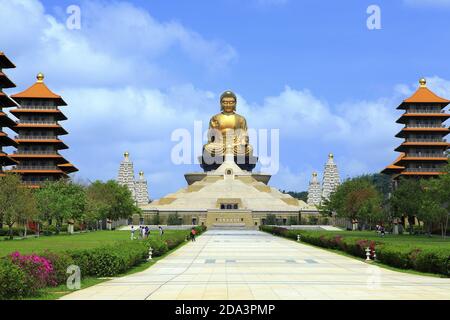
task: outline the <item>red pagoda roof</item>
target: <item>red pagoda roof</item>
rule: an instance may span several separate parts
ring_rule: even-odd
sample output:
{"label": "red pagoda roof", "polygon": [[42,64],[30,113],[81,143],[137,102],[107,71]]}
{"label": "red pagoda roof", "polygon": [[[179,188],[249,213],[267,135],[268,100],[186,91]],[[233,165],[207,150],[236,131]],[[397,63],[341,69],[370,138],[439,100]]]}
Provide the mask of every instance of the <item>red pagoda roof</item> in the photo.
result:
{"label": "red pagoda roof", "polygon": [[16,124],[16,122],[9,118],[4,112],[0,111],[0,127],[14,127]]}
{"label": "red pagoda roof", "polygon": [[0,91],[0,106],[1,108],[5,108],[14,107],[18,105],[4,93]]}
{"label": "red pagoda roof", "polygon": [[399,173],[405,169],[406,168],[397,164],[402,160],[402,158],[406,155],[403,153],[401,153],[395,161],[390,165],[385,168],[382,172],[383,173],[393,173],[397,172]]}
{"label": "red pagoda roof", "polygon": [[0,71],[0,87],[3,88],[12,88],[17,86],[4,74],[4,73]]}
{"label": "red pagoda roof", "polygon": [[0,68],[14,68],[16,67],[6,56],[3,52],[0,52]]}
{"label": "red pagoda roof", "polygon": [[414,94],[410,97],[404,100],[400,106],[396,109],[403,109],[404,105],[404,104],[417,103],[441,103],[445,105],[449,104],[450,100],[445,99],[438,96],[426,87],[426,80],[424,79],[420,79],[419,84],[420,82],[420,86]]}
{"label": "red pagoda roof", "polygon": [[64,163],[66,164],[61,164],[57,166],[63,171],[68,174],[69,173],[77,172],[78,170],[75,166],[70,163]]}
{"label": "red pagoda roof", "polygon": [[0,166],[4,166],[15,165],[18,163],[12,159],[5,154],[6,153],[0,152]]}
{"label": "red pagoda roof", "polygon": [[44,77],[42,73],[37,74],[37,79],[36,83],[24,91],[17,94],[10,96],[14,99],[47,99],[56,100],[57,106],[67,106],[66,102],[62,98],[62,97],[54,93],[47,87],[43,81]]}

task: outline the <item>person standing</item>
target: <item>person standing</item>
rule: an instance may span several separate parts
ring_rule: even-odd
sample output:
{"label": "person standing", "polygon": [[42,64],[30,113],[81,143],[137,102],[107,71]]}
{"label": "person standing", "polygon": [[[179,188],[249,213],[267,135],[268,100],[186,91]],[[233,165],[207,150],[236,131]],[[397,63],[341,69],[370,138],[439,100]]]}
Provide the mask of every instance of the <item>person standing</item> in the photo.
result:
{"label": "person standing", "polygon": [[133,225],[131,227],[131,240],[134,240],[135,239],[134,235],[135,233],[135,229]]}
{"label": "person standing", "polygon": [[160,237],[162,237],[164,233],[163,229],[160,225],[159,228],[158,226],[159,230]]}
{"label": "person standing", "polygon": [[149,228],[147,225],[145,228],[145,238],[148,238],[149,234]]}
{"label": "person standing", "polygon": [[195,228],[192,228],[191,231],[191,241],[194,242],[195,242],[196,231]]}

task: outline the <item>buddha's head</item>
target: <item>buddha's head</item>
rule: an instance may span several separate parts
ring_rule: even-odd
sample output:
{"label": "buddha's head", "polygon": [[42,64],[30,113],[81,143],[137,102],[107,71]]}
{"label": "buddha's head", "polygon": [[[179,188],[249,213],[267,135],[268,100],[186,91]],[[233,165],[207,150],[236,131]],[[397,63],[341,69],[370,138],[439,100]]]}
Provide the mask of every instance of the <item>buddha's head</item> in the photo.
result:
{"label": "buddha's head", "polygon": [[231,91],[226,91],[221,95],[220,100],[221,106],[221,110],[226,113],[232,113],[236,111],[237,98],[235,94]]}

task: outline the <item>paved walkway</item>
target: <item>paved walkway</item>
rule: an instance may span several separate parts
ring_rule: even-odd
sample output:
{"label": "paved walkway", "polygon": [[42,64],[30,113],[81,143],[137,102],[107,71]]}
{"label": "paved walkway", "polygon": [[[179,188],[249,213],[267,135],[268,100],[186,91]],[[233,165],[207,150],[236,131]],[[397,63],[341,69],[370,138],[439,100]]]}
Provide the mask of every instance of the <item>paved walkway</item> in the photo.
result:
{"label": "paved walkway", "polygon": [[143,272],[105,282],[67,295],[62,299],[236,299],[450,299],[450,279],[419,276],[391,271],[350,258],[257,231],[220,231],[211,230],[198,238],[196,242],[187,244]]}

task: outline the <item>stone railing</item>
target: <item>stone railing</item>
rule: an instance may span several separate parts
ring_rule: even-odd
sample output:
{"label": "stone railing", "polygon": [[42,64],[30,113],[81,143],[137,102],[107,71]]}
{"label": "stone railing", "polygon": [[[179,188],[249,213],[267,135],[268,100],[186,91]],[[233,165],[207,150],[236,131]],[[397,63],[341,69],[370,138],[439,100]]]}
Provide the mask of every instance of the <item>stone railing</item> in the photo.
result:
{"label": "stone railing", "polygon": [[408,124],[407,123],[406,128],[446,128],[446,125],[442,124]]}
{"label": "stone railing", "polygon": [[41,106],[19,105],[18,109],[31,110],[58,110],[58,107],[56,106]]}
{"label": "stone railing", "polygon": [[447,156],[443,153],[407,153],[406,157],[413,157],[430,158],[443,158]]}
{"label": "stone railing", "polygon": [[45,136],[36,136],[22,135],[18,135],[20,136],[15,136],[15,139],[24,140],[44,140],[57,139],[57,136],[49,136],[51,135]]}
{"label": "stone railing", "polygon": [[58,123],[55,121],[36,121],[24,120],[22,121],[16,121],[17,124],[36,124],[51,125],[55,125]]}
{"label": "stone railing", "polygon": [[410,109],[405,112],[407,114],[423,113],[426,114],[436,114],[445,113],[445,110],[435,109],[437,110],[421,109]]}
{"label": "stone railing", "polygon": [[15,153],[13,154],[17,154],[19,155],[24,154],[22,155],[30,154],[34,154],[41,155],[39,154],[47,155],[58,154],[57,151],[50,151],[46,150],[44,151],[28,151],[18,150],[13,152]]}
{"label": "stone railing", "polygon": [[432,138],[428,139],[424,138],[420,139],[414,138],[408,138],[407,137],[406,142],[446,142],[446,139],[434,139]]}
{"label": "stone railing", "polygon": [[403,171],[410,172],[441,172],[444,170],[441,168],[407,168]]}
{"label": "stone railing", "polygon": [[60,169],[56,166],[33,166],[20,165],[13,167],[13,169],[18,170],[56,170]]}

